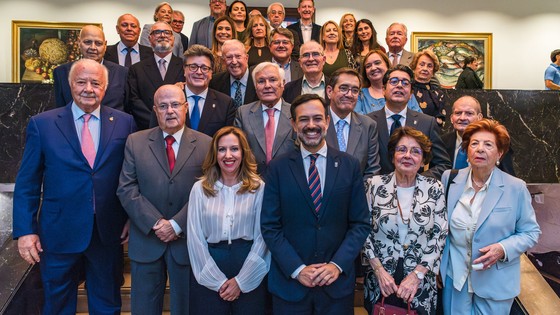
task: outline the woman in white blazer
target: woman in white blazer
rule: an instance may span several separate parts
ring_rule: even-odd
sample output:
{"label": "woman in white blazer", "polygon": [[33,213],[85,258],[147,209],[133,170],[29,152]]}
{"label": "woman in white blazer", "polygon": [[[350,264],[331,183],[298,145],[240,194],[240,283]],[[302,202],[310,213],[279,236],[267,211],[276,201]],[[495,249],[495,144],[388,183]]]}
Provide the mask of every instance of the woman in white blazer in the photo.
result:
{"label": "woman in white blazer", "polygon": [[540,232],[525,182],[499,170],[497,166],[504,152],[508,151],[510,140],[508,133],[504,126],[493,120],[485,119],[467,126],[462,139],[462,148],[467,154],[470,167],[458,171],[454,177],[450,178],[450,171],[446,171],[441,179],[447,190],[447,204],[449,223],[449,234],[442,258],[441,273],[444,285],[443,296],[445,314],[486,314],[505,315],[509,314],[514,297],[520,293],[520,255],[537,243]]}

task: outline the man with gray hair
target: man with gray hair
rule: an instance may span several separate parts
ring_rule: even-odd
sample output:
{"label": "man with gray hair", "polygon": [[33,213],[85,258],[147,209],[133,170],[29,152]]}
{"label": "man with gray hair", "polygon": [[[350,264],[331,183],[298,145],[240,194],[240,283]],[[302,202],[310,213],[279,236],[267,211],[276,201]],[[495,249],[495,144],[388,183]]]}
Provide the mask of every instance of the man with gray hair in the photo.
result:
{"label": "man with gray hair", "polygon": [[398,64],[401,64],[409,67],[411,63],[414,56],[414,54],[404,49],[404,47],[407,42],[407,26],[401,23],[395,22],[388,27],[386,34],[386,41],[388,48],[388,56],[391,62],[393,67]]}
{"label": "man with gray hair", "polygon": [[195,44],[206,46],[208,48],[212,48],[212,33],[214,21],[225,14],[227,6],[226,0],[209,0],[210,15],[203,18],[195,22],[193,26],[190,38],[189,47]]}
{"label": "man with gray hair", "polygon": [[180,35],[182,45],[183,49],[183,53],[188,48],[189,38],[184,34],[182,32],[184,25],[185,21],[185,17],[182,11],[177,10],[173,10],[171,26],[174,32],[175,32]]}
{"label": "man with gray hair", "polygon": [[250,146],[257,162],[257,172],[263,176],[270,160],[282,154],[290,151],[294,149],[294,142],[295,136],[292,130],[291,123],[290,104],[284,101],[281,96],[284,90],[283,71],[277,64],[270,62],[263,62],[254,67],[252,74],[257,94],[259,100],[252,103],[241,106],[237,111],[234,126],[241,128],[245,133]]}
{"label": "man with gray hair", "polygon": [[300,49],[300,56],[299,63],[303,73],[303,77],[292,81],[286,84],[284,91],[283,97],[286,101],[291,103],[297,96],[310,93],[319,95],[326,100],[327,98],[326,90],[328,79],[323,73],[323,68],[326,61],[323,48],[318,42],[313,40],[302,45]]}
{"label": "man with gray hair", "polygon": [[545,90],[560,90],[560,49],[557,49],[551,52],[550,58],[552,62],[546,70],[545,73]]}
{"label": "man with gray hair", "polygon": [[154,52],[153,57],[132,65],[129,70],[128,83],[129,90],[127,112],[131,113],[135,119],[139,129],[143,130],[148,128],[151,118],[155,91],[161,86],[165,84],[172,84],[184,81],[182,59],[172,54],[174,38],[171,26],[164,22],[155,22],[150,30],[149,41]]}

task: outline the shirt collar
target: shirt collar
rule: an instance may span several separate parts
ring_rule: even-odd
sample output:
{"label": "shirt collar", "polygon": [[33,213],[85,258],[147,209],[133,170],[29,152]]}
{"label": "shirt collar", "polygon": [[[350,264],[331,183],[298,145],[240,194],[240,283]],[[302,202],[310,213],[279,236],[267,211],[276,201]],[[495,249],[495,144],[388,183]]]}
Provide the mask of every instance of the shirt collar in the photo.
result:
{"label": "shirt collar", "polygon": [[[81,118],[85,113],[73,100],[71,107],[71,109],[74,121],[75,121]],[[100,106],[98,106],[94,111],[90,113],[90,114],[98,119],[100,119]]]}
{"label": "shirt collar", "polygon": [[[126,53],[126,49],[128,47],[121,41],[119,41],[117,45],[117,48],[119,52],[121,52]],[[131,46],[133,47],[132,52],[139,52],[139,46],[138,42],[134,44],[136,45]]]}
{"label": "shirt collar", "polygon": [[[474,189],[473,185],[472,184],[472,168],[468,174],[468,176],[465,189]],[[493,175],[493,170],[487,180],[481,188],[480,190],[484,190],[488,189],[488,187]]]}
{"label": "shirt collar", "polygon": [[196,94],[190,90],[186,84],[185,85],[185,93],[187,98],[193,96],[193,95],[197,95],[204,99],[206,99],[208,91],[208,88],[205,89],[202,93],[198,94]]}
{"label": "shirt collar", "polygon": [[[248,79],[249,77],[249,70],[248,67],[241,79],[238,80],[242,85],[247,86]],[[237,79],[230,75],[230,85],[232,85]]]}
{"label": "shirt collar", "polygon": [[[327,156],[327,147],[326,140],[323,145],[316,153],[326,158]],[[303,160],[304,159],[314,153],[312,153],[305,149],[303,145],[301,143],[300,145],[300,149]]]}
{"label": "shirt collar", "polygon": [[387,119],[391,117],[392,115],[397,114],[401,115],[401,116],[406,118],[407,109],[407,105],[401,112],[398,113],[395,113],[390,110],[389,110],[387,106],[384,107],[385,111],[385,114]]}
{"label": "shirt collar", "polygon": [[302,83],[307,85],[308,86],[312,88],[316,88],[320,86],[325,84],[325,78],[324,73],[322,76],[319,84],[315,86],[312,86],[306,78],[305,75],[303,76]]}
{"label": "shirt collar", "polygon": [[[178,145],[180,145],[180,141],[182,137],[185,127],[183,126],[182,128],[170,136],[173,136]],[[162,130],[164,140],[168,135],[171,135]]]}
{"label": "shirt collar", "polygon": [[171,51],[170,53],[166,55],[166,56],[162,58],[155,54],[154,53],[156,64],[159,65],[159,61],[162,59],[165,59],[167,64],[166,69],[168,69],[170,62],[172,55]]}
{"label": "shirt collar", "polygon": [[[333,120],[333,125],[336,126],[336,125],[341,118],[334,112],[330,106],[329,107],[329,108],[332,120]],[[343,119],[342,120],[346,121],[346,122],[350,127],[351,119],[351,113],[350,113]]]}
{"label": "shirt collar", "polygon": [[[281,111],[282,99],[280,99],[272,108],[277,109],[275,110]],[[269,110],[269,107],[263,104],[261,104],[261,109],[262,107],[263,112],[267,110],[268,108]]]}

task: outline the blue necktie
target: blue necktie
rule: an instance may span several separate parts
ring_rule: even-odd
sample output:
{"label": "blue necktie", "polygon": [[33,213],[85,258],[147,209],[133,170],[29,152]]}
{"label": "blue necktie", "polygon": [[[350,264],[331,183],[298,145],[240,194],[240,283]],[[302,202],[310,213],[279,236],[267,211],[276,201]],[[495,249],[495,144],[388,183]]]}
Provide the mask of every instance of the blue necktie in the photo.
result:
{"label": "blue necktie", "polygon": [[467,167],[468,165],[467,160],[467,156],[465,151],[461,148],[458,151],[455,161],[455,169],[462,169]]}
{"label": "blue necktie", "polygon": [[200,120],[200,112],[199,108],[198,103],[201,98],[200,96],[196,95],[192,95],[191,97],[195,100],[195,104],[194,104],[192,112],[190,115],[190,119],[191,129],[196,130],[198,130],[198,128]]}
{"label": "blue necktie", "polygon": [[241,88],[241,84],[239,80],[235,80],[233,84],[235,89],[234,100],[235,107],[237,108],[242,105],[243,101],[243,98]]}
{"label": "blue necktie", "polygon": [[321,207],[322,199],[321,184],[319,175],[318,170],[316,166],[316,161],[319,155],[318,153],[308,155],[310,158],[310,165],[308,173],[308,183],[312,199],[315,207],[315,212],[319,212]]}
{"label": "blue necktie", "polygon": [[394,121],[392,125],[391,124],[390,133],[391,136],[395,129],[402,127],[401,122],[400,124],[400,119],[402,116],[398,114],[395,114],[390,117],[394,120]]}
{"label": "blue necktie", "polygon": [[347,148],[346,143],[344,137],[343,131],[345,126],[347,122],[346,121],[342,119],[337,122],[336,131],[339,148],[340,151],[345,152],[346,152]]}

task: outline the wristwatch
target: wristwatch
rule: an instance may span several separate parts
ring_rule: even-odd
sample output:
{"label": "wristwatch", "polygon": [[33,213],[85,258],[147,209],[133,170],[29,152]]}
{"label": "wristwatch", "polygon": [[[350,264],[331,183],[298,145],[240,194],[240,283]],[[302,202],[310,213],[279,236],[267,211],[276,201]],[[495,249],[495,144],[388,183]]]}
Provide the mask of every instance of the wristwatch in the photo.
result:
{"label": "wristwatch", "polygon": [[422,272],[417,270],[413,270],[413,271],[419,280],[423,280],[425,276],[426,275]]}

